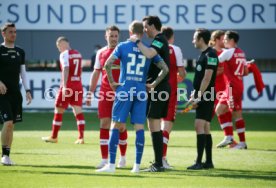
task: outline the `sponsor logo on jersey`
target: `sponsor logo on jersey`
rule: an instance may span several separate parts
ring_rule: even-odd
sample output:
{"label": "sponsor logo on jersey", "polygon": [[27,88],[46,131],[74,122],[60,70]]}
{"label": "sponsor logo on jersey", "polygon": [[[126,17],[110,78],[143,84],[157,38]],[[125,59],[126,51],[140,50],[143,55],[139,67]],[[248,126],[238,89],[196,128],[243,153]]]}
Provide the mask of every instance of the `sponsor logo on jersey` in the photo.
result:
{"label": "sponsor logo on jersey", "polygon": [[216,66],[218,63],[218,62],[217,58],[208,57],[207,63],[208,65],[212,65]]}
{"label": "sponsor logo on jersey", "polygon": [[163,43],[159,41],[155,40],[152,42],[152,45],[157,47],[160,48],[163,46]]}

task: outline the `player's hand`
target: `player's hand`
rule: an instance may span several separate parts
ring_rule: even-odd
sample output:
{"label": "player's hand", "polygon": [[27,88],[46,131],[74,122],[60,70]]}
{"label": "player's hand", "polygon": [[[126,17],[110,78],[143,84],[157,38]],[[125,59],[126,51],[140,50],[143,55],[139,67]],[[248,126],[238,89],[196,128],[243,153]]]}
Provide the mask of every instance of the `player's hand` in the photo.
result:
{"label": "player's hand", "polygon": [[231,97],[230,95],[229,100],[227,100],[228,105],[230,109],[234,109],[234,100],[232,95]]}
{"label": "player's hand", "polygon": [[113,82],[114,83],[110,83],[110,85],[114,92],[115,90],[116,92],[117,87],[121,85],[121,83]]}
{"label": "player's hand", "polygon": [[129,40],[133,42],[136,42],[139,38],[138,39],[137,35],[134,35],[130,36]]}
{"label": "player's hand", "polygon": [[0,83],[0,94],[4,95],[5,93],[6,95],[7,89],[7,88],[3,82],[1,80]]}
{"label": "player's hand", "polygon": [[26,97],[27,105],[29,105],[32,101],[32,96],[30,91],[27,91],[26,93]]}
{"label": "player's hand", "polygon": [[149,92],[154,90],[155,86],[154,84],[146,84],[147,90]]}
{"label": "player's hand", "polygon": [[86,95],[86,99],[85,102],[87,106],[91,106],[91,104],[92,96],[90,92]]}

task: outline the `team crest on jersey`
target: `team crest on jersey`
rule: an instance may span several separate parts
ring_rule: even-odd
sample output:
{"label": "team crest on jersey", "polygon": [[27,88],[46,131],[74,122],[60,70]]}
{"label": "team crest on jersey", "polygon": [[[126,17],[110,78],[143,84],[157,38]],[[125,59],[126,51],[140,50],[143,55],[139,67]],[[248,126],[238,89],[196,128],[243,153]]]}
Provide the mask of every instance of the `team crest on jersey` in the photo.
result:
{"label": "team crest on jersey", "polygon": [[218,62],[217,58],[208,57],[207,62],[208,65],[212,65],[216,66],[218,63]]}
{"label": "team crest on jersey", "polygon": [[202,70],[202,66],[199,64],[198,66],[197,64],[196,70],[200,72]]}

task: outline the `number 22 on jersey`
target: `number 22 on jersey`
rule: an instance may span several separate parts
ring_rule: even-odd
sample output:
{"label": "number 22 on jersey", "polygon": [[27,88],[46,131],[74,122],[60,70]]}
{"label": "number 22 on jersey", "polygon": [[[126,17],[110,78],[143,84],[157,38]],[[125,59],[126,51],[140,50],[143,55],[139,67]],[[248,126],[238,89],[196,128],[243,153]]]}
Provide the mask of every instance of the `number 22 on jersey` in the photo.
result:
{"label": "number 22 on jersey", "polygon": [[127,64],[127,74],[134,75],[142,76],[143,74],[143,69],[145,65],[146,59],[147,58],[143,55],[139,54],[138,56],[138,60],[141,60],[138,62],[136,62],[136,55],[131,53],[127,55],[129,56],[128,57],[132,58],[131,59]]}

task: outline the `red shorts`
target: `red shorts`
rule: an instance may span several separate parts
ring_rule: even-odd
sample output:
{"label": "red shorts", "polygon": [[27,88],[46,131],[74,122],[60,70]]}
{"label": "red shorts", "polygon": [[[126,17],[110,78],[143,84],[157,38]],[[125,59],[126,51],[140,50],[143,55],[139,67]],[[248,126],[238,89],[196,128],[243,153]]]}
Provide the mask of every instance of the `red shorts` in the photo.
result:
{"label": "red shorts", "polygon": [[[111,118],[112,116],[112,111],[114,99],[114,93],[111,91],[100,91],[99,97],[100,96],[98,104],[98,117],[99,119],[106,118]],[[109,94],[106,93],[109,92]]]}
{"label": "red shorts", "polygon": [[175,119],[176,113],[177,97],[177,93],[175,91],[174,94],[171,93],[169,101],[167,116],[164,118],[161,119],[164,121],[172,121],[172,123]]}
{"label": "red shorts", "polygon": [[[238,87],[234,87],[230,88],[227,86],[224,94],[220,97],[219,98],[218,103],[227,105],[233,101],[233,108],[230,109],[236,111],[242,110],[242,99],[243,89]],[[231,98],[232,96],[232,100]]]}
{"label": "red shorts", "polygon": [[55,106],[61,108],[67,109],[70,103],[71,106],[78,106],[82,107],[83,97],[83,90],[78,90],[69,88],[67,88],[71,90],[67,92],[65,97],[62,94],[62,88],[60,88],[58,92],[58,94],[55,102]]}

